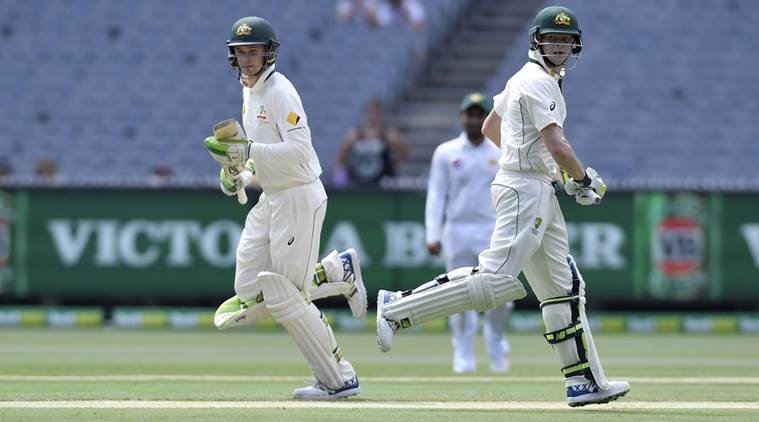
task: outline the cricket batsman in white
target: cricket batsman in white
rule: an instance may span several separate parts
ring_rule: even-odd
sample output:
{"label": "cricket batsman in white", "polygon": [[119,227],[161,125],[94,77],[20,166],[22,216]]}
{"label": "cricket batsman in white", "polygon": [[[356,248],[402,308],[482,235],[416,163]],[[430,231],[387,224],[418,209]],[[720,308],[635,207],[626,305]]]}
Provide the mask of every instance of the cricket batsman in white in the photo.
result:
{"label": "cricket batsman in white", "polygon": [[[463,131],[459,136],[438,146],[433,154],[428,184],[425,217],[428,253],[436,256],[443,253],[447,272],[464,266],[476,266],[479,253],[488,248],[495,223],[495,211],[490,202],[490,186],[498,170],[499,148],[482,134],[481,128],[487,115],[493,108],[491,99],[479,93],[472,93],[463,98],[459,108]],[[469,310],[448,316],[452,336],[453,356],[453,369],[454,373],[475,372],[477,364],[474,350],[478,321],[478,311]],[[483,332],[486,348],[490,357],[490,369],[494,372],[507,372],[509,368],[508,358],[509,344],[504,333],[507,317],[514,302],[508,302],[485,312]]]}
{"label": "cricket batsman in white", "polygon": [[504,90],[494,98],[494,108],[485,121],[481,132],[501,147],[500,169],[491,187],[491,200],[496,210],[496,222],[489,247],[479,255],[479,268],[465,267],[451,271],[411,291],[395,292],[379,290],[377,308],[377,339],[382,351],[390,351],[395,331],[437,318],[471,309],[481,311],[494,308],[508,301],[523,298],[527,293],[516,276],[523,271],[539,302],[546,329],[545,338],[557,353],[565,380],[567,403],[572,407],[612,401],[626,394],[631,386],[625,381],[607,381],[590,329],[585,310],[585,283],[569,250],[566,226],[553,183],[562,169],[566,175],[563,189],[581,205],[599,205],[607,187],[591,167],[584,169],[564,135],[563,128],[566,113],[562,84],[566,71],[572,69],[582,50],[581,32],[576,16],[567,7],[551,6],[539,12],[530,31],[529,61],[507,82]]}
{"label": "cricket batsman in white", "polygon": [[360,391],[359,381],[351,364],[343,358],[328,321],[311,300],[322,297],[342,294],[346,297],[355,317],[363,317],[366,312],[366,291],[362,283],[358,255],[351,248],[339,255],[335,250],[317,265],[321,230],[328,199],[320,179],[321,167],[312,144],[310,131],[300,97],[290,81],[275,69],[277,50],[280,44],[270,23],[261,17],[245,17],[234,24],[227,44],[229,62],[238,73],[243,95],[243,130],[233,119],[216,125],[213,136],[205,139],[205,144],[212,156],[224,165],[220,175],[221,190],[229,196],[237,195],[241,202],[245,202],[244,188],[256,174],[263,192],[248,214],[236,252],[235,295],[220,306],[215,315],[215,326],[222,329],[248,324],[270,315],[287,329],[315,375],[314,385],[294,390],[293,398],[307,400],[329,400],[357,395]]}

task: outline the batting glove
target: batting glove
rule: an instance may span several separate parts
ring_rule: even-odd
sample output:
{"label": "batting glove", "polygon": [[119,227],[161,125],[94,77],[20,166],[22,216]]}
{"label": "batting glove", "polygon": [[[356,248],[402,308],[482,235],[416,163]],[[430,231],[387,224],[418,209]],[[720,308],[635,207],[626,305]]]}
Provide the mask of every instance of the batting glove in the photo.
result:
{"label": "batting glove", "polygon": [[585,171],[585,175],[583,179],[579,181],[573,180],[564,170],[562,173],[565,183],[564,188],[568,195],[575,197],[577,203],[584,205],[594,205],[600,203],[606,192],[606,185],[594,169],[588,167]]}
{"label": "batting glove", "polygon": [[235,196],[238,189],[237,182],[233,177],[228,177],[226,173],[222,167],[219,175],[220,181],[220,187],[223,193],[228,196]]}
{"label": "batting glove", "polygon": [[239,189],[247,187],[252,181],[255,174],[255,165],[252,159],[248,159],[245,164],[244,168],[237,175],[230,175],[222,168],[219,175],[220,181],[220,187],[223,193],[228,196],[234,196]]}
{"label": "batting glove", "polygon": [[204,144],[212,157],[223,165],[238,165],[247,161],[249,157],[249,141],[245,139],[235,140],[237,139],[229,139],[219,140],[214,136],[210,136],[204,139]]}

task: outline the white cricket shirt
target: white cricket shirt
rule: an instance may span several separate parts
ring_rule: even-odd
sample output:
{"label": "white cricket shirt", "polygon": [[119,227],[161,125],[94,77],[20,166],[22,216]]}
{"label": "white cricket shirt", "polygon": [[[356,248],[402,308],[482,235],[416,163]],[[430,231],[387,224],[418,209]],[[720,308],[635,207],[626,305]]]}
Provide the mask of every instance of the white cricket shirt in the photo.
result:
{"label": "white cricket shirt", "polygon": [[481,224],[490,233],[495,221],[495,212],[491,203],[490,186],[498,170],[498,160],[501,153],[497,146],[487,138],[478,146],[473,145],[463,132],[459,137],[441,144],[436,149],[433,155],[429,177],[425,212],[426,236],[427,242],[442,241],[443,224]]}
{"label": "white cricket shirt", "polygon": [[494,109],[501,118],[501,151],[500,168],[504,171],[537,172],[552,178],[557,172],[558,166],[540,136],[540,131],[553,123],[562,127],[566,116],[566,107],[563,95],[559,86],[559,75],[554,73],[552,77],[541,64],[535,62],[534,54],[530,53],[531,60],[509,79],[503,91],[494,97]]}
{"label": "white cricket shirt", "polygon": [[277,72],[272,64],[252,87],[243,87],[243,123],[248,139],[253,142],[250,146],[250,157],[254,160],[260,185],[266,193],[311,183],[319,177],[322,171],[311,140],[311,134],[300,97],[290,81],[283,75]]}

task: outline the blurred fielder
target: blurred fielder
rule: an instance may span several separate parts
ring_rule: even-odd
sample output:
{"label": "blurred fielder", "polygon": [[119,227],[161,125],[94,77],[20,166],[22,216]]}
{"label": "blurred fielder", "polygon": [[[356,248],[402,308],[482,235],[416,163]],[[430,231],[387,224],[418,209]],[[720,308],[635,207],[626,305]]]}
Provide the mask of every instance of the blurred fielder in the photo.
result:
{"label": "blurred fielder", "polygon": [[346,296],[355,316],[364,317],[366,310],[366,292],[361,279],[358,257],[352,249],[339,254],[334,251],[314,267],[318,257],[320,235],[328,199],[320,180],[321,167],[312,145],[310,131],[299,95],[289,80],[274,69],[279,42],[269,22],[259,17],[246,17],[234,23],[228,43],[228,61],[236,69],[243,88],[243,129],[232,119],[214,126],[214,136],[205,139],[207,149],[223,166],[220,176],[221,189],[229,196],[237,195],[241,203],[246,201],[245,195],[238,195],[256,174],[263,192],[257,203],[248,214],[236,253],[235,296],[223,303],[216,312],[215,325],[222,329],[248,324],[270,315],[285,327],[310,365],[316,379],[312,386],[296,389],[293,394],[295,399],[316,400],[341,398],[359,394],[360,388],[354,367],[343,358],[328,321],[311,301],[315,298],[341,294]]}
{"label": "blurred fielder", "polygon": [[[447,272],[464,266],[476,266],[478,254],[488,248],[495,221],[495,211],[489,203],[490,185],[498,170],[499,148],[484,137],[481,131],[485,118],[492,108],[492,101],[477,92],[464,97],[460,106],[460,117],[464,131],[457,138],[440,144],[433,154],[426,200],[426,215],[427,247],[430,254],[438,256],[443,250]],[[478,311],[468,310],[448,317],[452,335],[453,355],[453,371],[457,373],[477,371],[474,344],[478,323]],[[493,372],[507,372],[509,347],[504,332],[507,318],[513,303],[508,302],[486,312],[483,327],[483,336],[491,360],[490,367]]]}
{"label": "blurred fielder", "polygon": [[[568,8],[553,6],[539,11],[530,32],[529,61],[507,83],[504,90],[494,98],[495,107],[483,124],[483,133],[501,147],[500,169],[491,187],[491,198],[496,210],[496,222],[489,248],[479,255],[479,268],[465,267],[451,271],[411,291],[401,292],[380,291],[378,295],[377,334],[381,351],[390,350],[394,333],[399,329],[470,309],[481,311],[494,308],[507,301],[523,298],[527,293],[516,277],[522,270],[538,299],[547,331],[544,336],[556,351],[562,365],[568,404],[572,406],[609,402],[626,394],[630,387],[627,382],[606,380],[590,330],[585,310],[585,283],[568,248],[566,225],[552,184],[561,168],[567,173],[564,189],[582,205],[598,204],[605,193],[605,184],[592,168],[584,169],[564,136],[562,129],[566,112],[561,86],[565,71],[574,67],[582,49],[581,32],[575,15]],[[571,57],[575,60],[571,67],[566,64]]]}

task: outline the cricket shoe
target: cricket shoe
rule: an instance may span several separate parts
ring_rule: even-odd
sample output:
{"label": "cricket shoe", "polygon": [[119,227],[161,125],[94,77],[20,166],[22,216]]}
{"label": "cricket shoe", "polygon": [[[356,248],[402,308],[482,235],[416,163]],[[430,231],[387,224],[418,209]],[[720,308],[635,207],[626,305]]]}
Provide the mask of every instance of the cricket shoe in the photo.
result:
{"label": "cricket shoe", "polygon": [[476,361],[473,356],[469,358],[454,358],[453,363],[453,369],[452,367],[453,372],[458,374],[465,373],[471,373],[476,372]]}
{"label": "cricket shoe", "polygon": [[574,407],[584,406],[590,404],[603,404],[617,399],[629,392],[630,386],[628,382],[622,381],[610,381],[608,389],[604,390],[600,389],[593,380],[588,383],[567,387],[567,402],[569,406]]}
{"label": "cricket shoe", "polygon": [[398,328],[397,323],[386,320],[383,316],[383,308],[385,304],[397,299],[401,297],[401,292],[393,292],[385,290],[379,290],[378,294],[377,303],[376,330],[377,328],[377,342],[382,352],[387,352],[391,350],[393,337]]}
{"label": "cricket shoe", "polygon": [[360,386],[356,375],[352,378],[345,382],[343,386],[337,389],[332,389],[322,383],[317,379],[315,383],[311,386],[295,389],[293,393],[293,398],[297,400],[332,400],[354,396],[360,394]]}
{"label": "cricket shoe", "polygon": [[357,253],[353,248],[349,248],[339,255],[341,259],[343,267],[343,281],[353,285],[350,290],[345,296],[355,319],[360,319],[366,316],[368,304],[367,295],[367,291],[365,287],[361,273],[360,261]]}
{"label": "cricket shoe", "polygon": [[494,373],[506,373],[510,370],[510,366],[509,362],[507,358],[503,357],[504,358],[499,358],[491,359],[490,366],[490,371]]}

